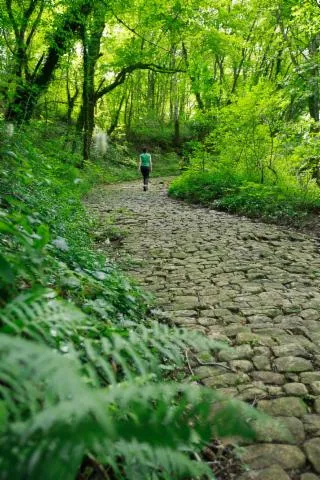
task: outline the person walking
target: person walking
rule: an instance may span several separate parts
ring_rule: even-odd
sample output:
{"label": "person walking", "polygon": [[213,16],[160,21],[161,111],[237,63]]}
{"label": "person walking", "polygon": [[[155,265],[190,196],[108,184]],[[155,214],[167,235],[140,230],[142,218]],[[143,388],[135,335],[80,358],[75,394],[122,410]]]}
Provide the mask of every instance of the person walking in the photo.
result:
{"label": "person walking", "polygon": [[152,160],[150,152],[149,154],[146,147],[142,148],[142,152],[139,157],[139,162],[138,171],[140,171],[143,177],[143,191],[147,191],[148,190],[148,186],[149,176],[152,171]]}

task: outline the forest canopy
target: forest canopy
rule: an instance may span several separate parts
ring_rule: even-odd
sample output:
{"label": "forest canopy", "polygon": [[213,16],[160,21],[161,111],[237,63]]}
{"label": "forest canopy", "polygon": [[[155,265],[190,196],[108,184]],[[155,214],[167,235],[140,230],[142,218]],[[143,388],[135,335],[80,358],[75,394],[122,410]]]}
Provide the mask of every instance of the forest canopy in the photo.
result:
{"label": "forest canopy", "polygon": [[291,1],[239,0],[195,1],[164,1],[148,2],[136,0],[132,2],[91,0],[60,1],[34,0],[1,0],[0,89],[2,110],[5,120],[12,122],[23,122],[35,118],[57,118],[75,126],[84,136],[84,158],[89,158],[91,141],[95,126],[109,134],[125,134],[129,139],[138,134],[143,137],[147,128],[150,135],[158,133],[178,145],[185,139],[203,138],[215,129],[220,113],[226,123],[223,127],[224,131],[231,122],[233,128],[238,120],[232,113],[240,100],[239,112],[244,108],[244,115],[249,114],[251,109],[263,131],[257,135],[267,135],[269,142],[283,131],[284,125],[299,121],[303,124],[292,135],[298,135],[305,127],[303,122],[308,123],[309,130],[316,131],[319,120],[319,35],[320,10],[317,2]]}

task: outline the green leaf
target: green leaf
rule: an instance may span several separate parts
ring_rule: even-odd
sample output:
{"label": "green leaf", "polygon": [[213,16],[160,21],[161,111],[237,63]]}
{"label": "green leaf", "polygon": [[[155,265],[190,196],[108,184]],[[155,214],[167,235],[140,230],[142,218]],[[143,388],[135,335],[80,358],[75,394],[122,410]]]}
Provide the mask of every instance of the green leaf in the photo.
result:
{"label": "green leaf", "polygon": [[44,224],[40,224],[36,231],[37,235],[41,238],[34,239],[34,247],[38,250],[42,249],[45,245],[49,243],[50,239],[50,232],[48,226]]}
{"label": "green leaf", "polygon": [[11,285],[14,283],[15,279],[15,275],[13,270],[10,264],[9,263],[1,253],[0,256],[0,279],[4,284]]}
{"label": "green leaf", "polygon": [[15,230],[13,226],[7,222],[3,221],[0,221],[0,232],[6,234],[15,234]]}
{"label": "green leaf", "polygon": [[8,421],[8,413],[6,405],[4,401],[0,401],[0,432],[4,431],[7,425]]}

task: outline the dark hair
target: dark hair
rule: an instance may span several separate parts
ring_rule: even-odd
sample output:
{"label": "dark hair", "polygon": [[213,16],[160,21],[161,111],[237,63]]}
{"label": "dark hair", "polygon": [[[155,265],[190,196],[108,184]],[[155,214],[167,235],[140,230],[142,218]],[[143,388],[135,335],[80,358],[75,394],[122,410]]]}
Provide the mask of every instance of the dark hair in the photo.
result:
{"label": "dark hair", "polygon": [[142,148],[143,153],[146,153],[147,152],[147,148],[145,147]]}

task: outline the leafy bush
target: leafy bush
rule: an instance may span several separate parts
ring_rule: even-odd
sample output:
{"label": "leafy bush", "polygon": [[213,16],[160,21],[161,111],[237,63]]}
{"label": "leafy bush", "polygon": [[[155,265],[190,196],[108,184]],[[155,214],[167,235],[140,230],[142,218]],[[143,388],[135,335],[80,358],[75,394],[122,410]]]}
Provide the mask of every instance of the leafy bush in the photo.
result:
{"label": "leafy bush", "polygon": [[231,173],[231,171],[224,170],[224,171],[197,172],[191,171],[187,172],[183,175],[172,182],[169,188],[169,194],[177,198],[180,198],[194,202],[199,202],[205,204],[211,203],[214,199],[219,198],[228,193],[237,191],[240,188],[241,182],[240,178]]}
{"label": "leafy bush", "polygon": [[320,208],[320,198],[316,199],[305,197],[302,192],[297,189],[285,190],[278,186],[269,186],[247,182],[241,186],[238,192],[234,194],[228,194],[223,198],[214,202],[216,207],[232,212],[241,213],[250,216],[257,217],[262,216],[266,218],[278,220],[287,218],[298,219],[310,212],[314,211]]}
{"label": "leafy bush", "polygon": [[215,208],[252,217],[260,217],[270,220],[277,221],[282,220],[298,222],[305,216],[320,209],[320,193],[315,190],[306,190],[297,186],[266,185],[246,181],[238,175],[223,168],[207,172],[194,172],[190,171],[175,180],[169,188],[169,194],[176,198],[179,198],[193,202],[211,206]]}
{"label": "leafy bush", "polygon": [[311,128],[310,121],[304,118],[297,119],[294,123],[286,120],[288,101],[281,90],[276,90],[270,82],[260,80],[258,84],[243,91],[243,95],[219,109],[219,114],[214,115],[214,109],[200,115],[201,122],[211,122],[211,130],[207,132],[203,142],[190,142],[191,149],[188,171],[171,185],[170,194],[176,197],[213,206],[223,210],[274,221],[298,222],[312,212],[319,211],[320,199],[320,175],[319,164],[320,150],[319,133]]}
{"label": "leafy bush", "polygon": [[261,81],[256,85],[243,92],[241,96],[222,108],[219,112],[210,132],[207,136],[204,143],[204,151],[214,155],[217,161],[248,180],[258,183],[276,183],[280,170],[280,162],[283,146],[282,136],[287,134],[287,126],[284,120],[284,113],[288,102],[281,91],[275,91],[274,86],[267,81]]}

